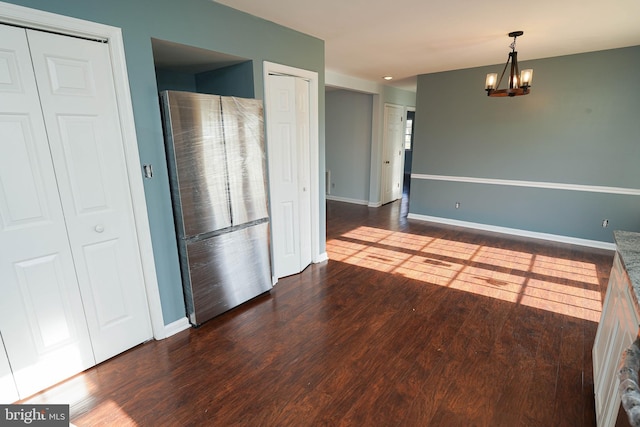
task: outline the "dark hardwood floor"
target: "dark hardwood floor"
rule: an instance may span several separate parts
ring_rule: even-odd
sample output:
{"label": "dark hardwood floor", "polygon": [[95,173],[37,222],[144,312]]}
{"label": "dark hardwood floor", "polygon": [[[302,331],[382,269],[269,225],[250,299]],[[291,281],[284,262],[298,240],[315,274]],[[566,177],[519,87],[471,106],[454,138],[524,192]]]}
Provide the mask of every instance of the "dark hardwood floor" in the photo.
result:
{"label": "dark hardwood floor", "polygon": [[78,426],[481,426],[595,426],[591,350],[612,260],[612,252],[485,233],[405,219],[401,200],[377,209],[337,202],[327,202],[327,249],[330,261],[309,267],[301,274],[281,279],[271,292],[202,325],[161,341],[145,343],[29,400],[34,403],[70,403],[72,422]]}

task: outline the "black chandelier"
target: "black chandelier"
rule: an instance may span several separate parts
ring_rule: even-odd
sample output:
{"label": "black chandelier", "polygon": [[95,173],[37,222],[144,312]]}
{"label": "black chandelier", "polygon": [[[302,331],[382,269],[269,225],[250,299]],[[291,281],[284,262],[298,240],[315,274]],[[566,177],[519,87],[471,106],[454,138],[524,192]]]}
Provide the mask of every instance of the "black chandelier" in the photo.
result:
{"label": "black chandelier", "polygon": [[[532,68],[519,71],[517,60],[517,52],[515,51],[516,43],[516,38],[523,35],[523,31],[515,31],[508,34],[509,37],[513,37],[513,41],[509,46],[512,50],[509,55],[506,63],[499,80],[496,73],[490,73],[486,75],[485,89],[488,96],[493,97],[518,96],[530,94],[530,89],[533,72]],[[510,63],[510,72],[508,82],[508,88],[504,89],[499,89],[500,84],[509,65]]]}

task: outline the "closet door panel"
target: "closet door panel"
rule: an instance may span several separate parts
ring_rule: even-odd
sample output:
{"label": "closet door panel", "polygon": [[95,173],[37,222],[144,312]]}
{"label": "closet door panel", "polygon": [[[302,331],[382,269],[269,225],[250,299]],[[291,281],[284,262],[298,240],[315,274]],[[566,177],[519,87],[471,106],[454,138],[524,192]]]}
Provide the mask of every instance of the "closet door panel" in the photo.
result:
{"label": "closet door panel", "polygon": [[108,172],[104,169],[110,166],[100,144],[100,137],[95,133],[99,131],[98,118],[94,116],[90,117],[64,115],[58,117],[58,129],[60,133],[62,145],[62,152],[68,176],[75,215],[79,217],[89,217],[100,212],[111,210],[112,203],[108,199],[108,194],[105,187],[105,182],[108,178]]}
{"label": "closet door panel", "polygon": [[92,366],[95,362],[92,352],[67,232],[37,92],[24,29],[0,25],[0,295],[0,329],[7,355],[19,393],[22,398]]}
{"label": "closet door panel", "polygon": [[1,335],[0,337],[0,404],[8,404],[19,400],[19,396],[6,352],[5,351]]}
{"label": "closet door panel", "polygon": [[74,258],[95,356],[98,363],[152,337],[140,258],[137,242],[121,133],[112,77],[108,45],[84,40],[27,30],[29,43],[54,165]]}

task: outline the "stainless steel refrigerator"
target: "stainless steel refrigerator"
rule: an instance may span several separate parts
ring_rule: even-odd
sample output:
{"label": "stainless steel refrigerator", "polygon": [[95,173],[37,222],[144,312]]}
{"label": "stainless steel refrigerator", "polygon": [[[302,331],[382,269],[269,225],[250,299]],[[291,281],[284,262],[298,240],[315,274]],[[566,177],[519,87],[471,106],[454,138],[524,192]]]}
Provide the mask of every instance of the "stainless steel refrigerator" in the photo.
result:
{"label": "stainless steel refrigerator", "polygon": [[187,315],[192,325],[197,325],[269,290],[272,286],[269,241],[269,224],[266,187],[263,115],[262,102],[258,100],[174,91],[162,91],[161,96],[166,148]]}

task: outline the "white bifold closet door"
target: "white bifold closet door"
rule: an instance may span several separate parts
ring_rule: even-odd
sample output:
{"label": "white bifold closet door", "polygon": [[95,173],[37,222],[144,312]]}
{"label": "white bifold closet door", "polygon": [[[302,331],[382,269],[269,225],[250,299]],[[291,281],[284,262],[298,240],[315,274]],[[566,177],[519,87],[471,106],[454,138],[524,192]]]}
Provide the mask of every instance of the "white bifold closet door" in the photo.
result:
{"label": "white bifold closet door", "polygon": [[273,266],[276,279],[301,272],[311,263],[311,239],[310,158],[309,151],[310,141],[309,82],[301,78],[291,76],[269,75],[266,83],[269,87],[269,97],[266,108],[268,156],[273,254]]}
{"label": "white bifold closet door", "polygon": [[138,249],[108,47],[102,43],[14,27],[0,25],[0,291],[0,332],[17,391],[22,398],[105,360],[152,337],[140,258]]}

